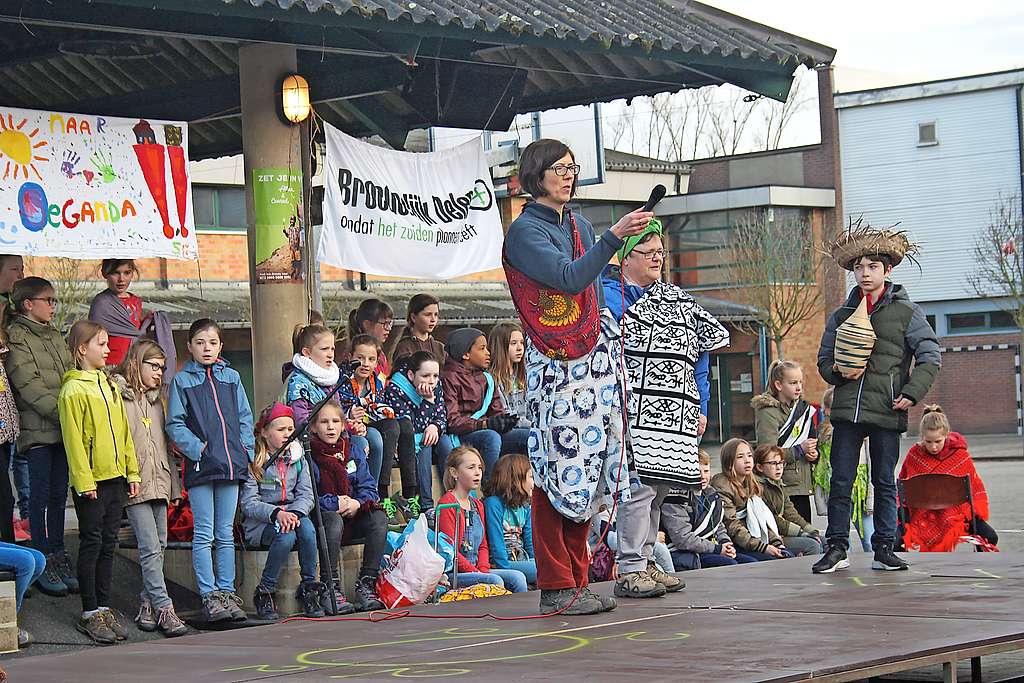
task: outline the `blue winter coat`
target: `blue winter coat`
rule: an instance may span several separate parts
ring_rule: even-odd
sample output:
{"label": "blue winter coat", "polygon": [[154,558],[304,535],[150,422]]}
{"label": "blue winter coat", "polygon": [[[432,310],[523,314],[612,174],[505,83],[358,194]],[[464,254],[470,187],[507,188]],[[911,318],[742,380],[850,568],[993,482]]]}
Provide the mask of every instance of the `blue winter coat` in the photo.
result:
{"label": "blue winter coat", "polygon": [[253,416],[239,374],[222,359],[218,359],[213,365],[204,366],[190,359],[174,378],[170,389],[165,429],[169,438],[188,459],[184,464],[184,481],[186,488],[215,481],[241,481],[248,477],[248,466],[254,456],[254,439]]}

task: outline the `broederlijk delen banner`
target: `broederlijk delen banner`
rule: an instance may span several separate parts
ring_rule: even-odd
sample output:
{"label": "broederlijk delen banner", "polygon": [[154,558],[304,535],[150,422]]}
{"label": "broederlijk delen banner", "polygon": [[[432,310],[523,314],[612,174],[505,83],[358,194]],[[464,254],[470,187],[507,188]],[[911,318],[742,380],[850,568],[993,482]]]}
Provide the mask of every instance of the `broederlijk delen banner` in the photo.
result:
{"label": "broederlijk delen banner", "polygon": [[188,165],[188,130],[185,122],[132,119],[0,107],[0,253],[69,257],[82,259],[159,257],[194,260],[198,257]]}
{"label": "broederlijk delen banner", "polygon": [[481,140],[477,139],[450,150],[427,153],[412,153],[390,150],[361,142],[326,124],[325,197],[323,207],[323,229],[317,260],[334,266],[371,274],[416,278],[445,279],[499,267],[503,232]]}

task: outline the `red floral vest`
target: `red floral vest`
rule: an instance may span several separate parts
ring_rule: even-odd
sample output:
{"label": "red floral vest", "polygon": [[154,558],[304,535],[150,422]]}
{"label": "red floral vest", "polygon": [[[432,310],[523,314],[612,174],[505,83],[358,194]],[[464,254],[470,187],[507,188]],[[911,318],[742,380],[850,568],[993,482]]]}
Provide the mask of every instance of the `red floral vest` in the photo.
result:
{"label": "red floral vest", "polygon": [[[577,295],[563,293],[536,282],[511,266],[503,252],[503,263],[512,299],[525,332],[542,353],[553,359],[568,360],[580,358],[593,350],[599,337],[600,326],[596,292],[593,285],[589,285]],[[573,234],[573,260],[583,256],[583,247],[575,220],[570,212],[569,218]]]}

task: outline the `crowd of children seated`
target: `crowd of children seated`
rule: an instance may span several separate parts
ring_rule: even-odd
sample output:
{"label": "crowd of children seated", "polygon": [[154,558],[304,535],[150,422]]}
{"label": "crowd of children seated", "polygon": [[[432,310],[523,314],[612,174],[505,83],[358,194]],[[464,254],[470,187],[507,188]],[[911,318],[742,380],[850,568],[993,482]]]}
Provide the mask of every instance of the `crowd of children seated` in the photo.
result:
{"label": "crowd of children seated", "polygon": [[[267,551],[253,602],[258,619],[279,619],[277,588],[290,551],[297,550],[301,578],[296,597],[308,617],[382,609],[376,586],[389,528],[425,514],[431,526],[456,541],[454,560],[460,584],[484,583],[524,592],[537,583],[531,516],[533,473],[526,453],[530,425],[524,416],[524,335],[517,323],[499,323],[488,336],[476,328],[455,329],[441,342],[433,337],[442,304],[429,293],[412,297],[402,333],[388,346],[394,311],[383,301],[370,298],[353,311],[340,354],[335,334],[318,315],[295,331],[292,357],[283,367],[280,399],[253,415],[239,375],[222,357],[222,332],[215,320],[197,319],[188,330],[188,359],[179,369],[163,346],[144,335],[114,344],[111,331],[95,320],[77,321],[66,338],[51,324],[57,297],[51,283],[39,277],[17,277],[4,293],[9,304],[0,333],[0,467],[0,566],[16,571],[17,609],[31,584],[51,597],[80,592],[82,607],[76,628],[99,644],[112,644],[130,637],[128,618],[111,605],[114,552],[123,516],[137,539],[143,587],[134,621],[139,629],[177,636],[189,632],[169,597],[163,571],[169,511],[187,501],[193,516],[192,563],[207,621],[247,620],[235,582],[236,516],[243,548]],[[701,489],[673,491],[665,500],[654,561],[663,573],[822,554],[822,538],[811,517],[811,499],[828,493],[828,394],[814,436],[784,448],[778,437],[804,391],[800,366],[788,360],[772,366],[766,393],[755,400],[758,443],[732,438],[721,447],[720,472],[712,477],[710,456],[700,452]],[[905,528],[908,548],[949,551],[971,528],[991,546],[998,540],[987,522],[987,500],[962,438],[934,406],[921,424],[921,442],[912,449],[900,477],[929,472],[969,474],[974,486],[975,516],[960,508],[941,513],[911,510]],[[129,294],[133,262],[104,263],[110,291],[141,330],[146,317],[140,299]],[[339,565],[343,539],[363,539],[362,560],[353,592],[344,596]],[[64,547],[64,511],[70,485],[81,539],[75,560]],[[615,547],[615,519],[607,508],[592,538]],[[855,498],[855,521],[862,536],[871,516],[870,503]],[[318,554],[315,508],[320,512],[329,561],[325,567]],[[27,477],[15,475],[13,490],[8,467],[27,460]],[[390,491],[391,471],[397,463],[402,491]],[[437,501],[432,491],[435,467],[445,491]],[[12,260],[20,257],[0,257],[0,287]],[[14,522],[15,490],[21,521]],[[451,504],[435,516],[435,504]],[[306,439],[290,439],[305,428]]]}

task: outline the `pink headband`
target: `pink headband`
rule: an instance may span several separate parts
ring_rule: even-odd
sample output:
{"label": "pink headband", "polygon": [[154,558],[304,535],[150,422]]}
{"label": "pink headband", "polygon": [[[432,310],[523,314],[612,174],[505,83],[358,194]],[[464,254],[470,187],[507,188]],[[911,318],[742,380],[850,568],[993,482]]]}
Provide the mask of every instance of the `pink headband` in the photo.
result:
{"label": "pink headband", "polygon": [[261,413],[260,417],[256,425],[256,432],[262,431],[265,427],[278,418],[286,417],[290,418],[294,421],[294,414],[292,409],[288,406],[279,402],[275,402]]}

